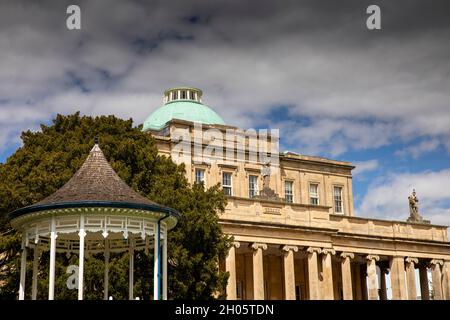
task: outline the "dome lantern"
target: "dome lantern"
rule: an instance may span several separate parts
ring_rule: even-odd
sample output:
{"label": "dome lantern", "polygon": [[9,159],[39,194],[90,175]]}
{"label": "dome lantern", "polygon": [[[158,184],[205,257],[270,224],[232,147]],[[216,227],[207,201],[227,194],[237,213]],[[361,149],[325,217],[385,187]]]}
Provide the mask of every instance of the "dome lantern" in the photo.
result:
{"label": "dome lantern", "polygon": [[165,91],[164,94],[164,103],[166,104],[175,101],[188,101],[200,103],[202,102],[202,92],[200,89],[188,87],[175,87],[177,88],[172,88]]}
{"label": "dome lantern", "polygon": [[176,87],[166,90],[164,93],[164,104],[153,112],[144,122],[142,130],[145,132],[150,131],[159,131],[163,129],[169,121],[175,119],[199,123],[211,125],[225,125],[224,120],[211,108],[202,102],[203,91],[199,89],[190,87]]}

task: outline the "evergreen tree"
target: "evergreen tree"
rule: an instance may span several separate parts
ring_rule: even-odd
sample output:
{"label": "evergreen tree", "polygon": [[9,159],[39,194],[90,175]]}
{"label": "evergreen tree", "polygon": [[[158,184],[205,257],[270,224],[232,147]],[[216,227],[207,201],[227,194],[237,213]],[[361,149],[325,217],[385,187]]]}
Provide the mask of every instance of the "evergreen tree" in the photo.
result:
{"label": "evergreen tree", "polygon": [[[222,233],[218,220],[218,213],[224,210],[226,201],[218,185],[206,190],[200,185],[191,185],[186,181],[184,165],[175,165],[169,158],[158,155],[155,140],[148,134],[143,133],[140,127],[133,127],[132,120],[124,120],[111,116],[89,117],[76,113],[68,116],[57,115],[51,126],[41,125],[41,132],[22,132],[23,145],[4,164],[0,164],[0,299],[17,299],[19,277],[21,235],[10,226],[7,214],[18,208],[33,204],[51,194],[67,182],[83,163],[93,145],[94,138],[98,137],[102,151],[118,175],[137,192],[162,205],[169,206],[182,213],[182,217],[175,229],[169,232],[168,250],[169,256],[169,298],[212,299],[213,295],[224,298],[228,274],[219,270],[218,261],[224,258],[230,245],[230,239]],[[111,256],[110,283],[110,293],[116,299],[128,298],[128,257],[126,253]],[[87,258],[85,273],[86,299],[103,299],[103,255]],[[150,285],[152,280],[151,253],[136,252],[135,294],[142,298],[150,298]],[[76,292],[67,289],[66,282],[68,276],[63,268],[69,264],[77,264],[77,257],[58,254],[57,261],[56,299],[76,299]],[[39,298],[47,299],[48,254],[42,254],[40,261]],[[31,271],[27,275],[27,289],[31,286]],[[31,270],[31,262],[27,270]]]}

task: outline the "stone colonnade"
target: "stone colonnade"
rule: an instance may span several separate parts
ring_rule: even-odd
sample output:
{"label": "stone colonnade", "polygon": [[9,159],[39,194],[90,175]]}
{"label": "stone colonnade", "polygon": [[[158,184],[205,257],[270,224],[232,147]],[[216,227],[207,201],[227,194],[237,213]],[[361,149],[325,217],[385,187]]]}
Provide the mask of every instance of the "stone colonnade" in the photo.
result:
{"label": "stone colonnade", "polygon": [[[437,300],[445,299],[450,301],[450,261],[435,259],[424,259],[408,256],[382,256],[349,252],[336,252],[333,248],[311,247],[300,247],[292,245],[275,246],[257,242],[253,243],[234,242],[225,261],[225,268],[229,273],[229,279],[227,287],[227,298],[231,301],[242,297],[237,297],[237,266],[236,259],[239,248],[252,252],[251,264],[253,296],[254,300],[270,299],[270,295],[265,287],[265,279],[269,276],[264,274],[266,269],[264,255],[269,246],[278,253],[282,262],[282,278],[283,298],[287,300],[293,300],[297,299],[296,284],[296,255],[302,254],[307,270],[307,295],[310,300],[330,300],[334,299],[355,300],[388,300],[386,274],[390,275],[391,298],[397,300],[415,300],[420,296],[424,300],[432,299]],[[416,285],[416,269],[419,269],[420,283]],[[428,271],[431,270],[431,282],[432,292],[429,288]],[[336,294],[337,281],[339,281],[340,295]],[[339,273],[337,279],[333,279],[337,272]],[[418,293],[416,287],[420,287],[420,291]],[[332,270],[338,266],[337,270]]]}

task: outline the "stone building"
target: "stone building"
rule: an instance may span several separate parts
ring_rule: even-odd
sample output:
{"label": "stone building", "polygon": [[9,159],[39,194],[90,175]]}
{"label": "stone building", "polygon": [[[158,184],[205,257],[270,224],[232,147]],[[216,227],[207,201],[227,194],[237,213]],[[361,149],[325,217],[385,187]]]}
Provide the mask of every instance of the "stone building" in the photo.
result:
{"label": "stone building", "polygon": [[[227,197],[228,205],[219,219],[224,232],[234,237],[234,243],[226,259],[221,265],[230,275],[227,291],[228,299],[388,299],[386,287],[391,287],[391,299],[450,299],[450,247],[446,226],[435,225],[423,220],[393,221],[357,217],[354,213],[352,185],[352,163],[279,151],[267,153],[277,162],[269,168],[265,159],[259,157],[251,159],[252,136],[258,138],[260,134],[255,131],[247,132],[226,124],[219,115],[202,102],[202,91],[194,88],[174,88],[164,92],[164,105],[152,113],[145,121],[142,129],[155,137],[160,154],[172,157],[175,162],[185,163],[189,182],[202,182],[208,188],[220,182]],[[219,150],[227,143],[227,134],[233,138],[230,144],[232,160]],[[277,141],[273,135],[267,135],[267,150],[272,150]]]}

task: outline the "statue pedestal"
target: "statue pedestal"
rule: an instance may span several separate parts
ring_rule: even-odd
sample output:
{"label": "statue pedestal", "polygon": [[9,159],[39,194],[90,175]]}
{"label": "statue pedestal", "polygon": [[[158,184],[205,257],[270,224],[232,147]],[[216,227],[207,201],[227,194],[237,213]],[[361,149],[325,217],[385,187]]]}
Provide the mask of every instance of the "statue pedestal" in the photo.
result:
{"label": "statue pedestal", "polygon": [[281,201],[284,200],[280,198],[275,192],[275,191],[270,188],[266,187],[264,188],[260,192],[260,193],[254,198],[259,199],[275,201]]}
{"label": "statue pedestal", "polygon": [[425,220],[421,217],[417,218],[413,217],[409,217],[407,220],[407,222],[411,223],[420,224],[430,224],[430,220]]}

